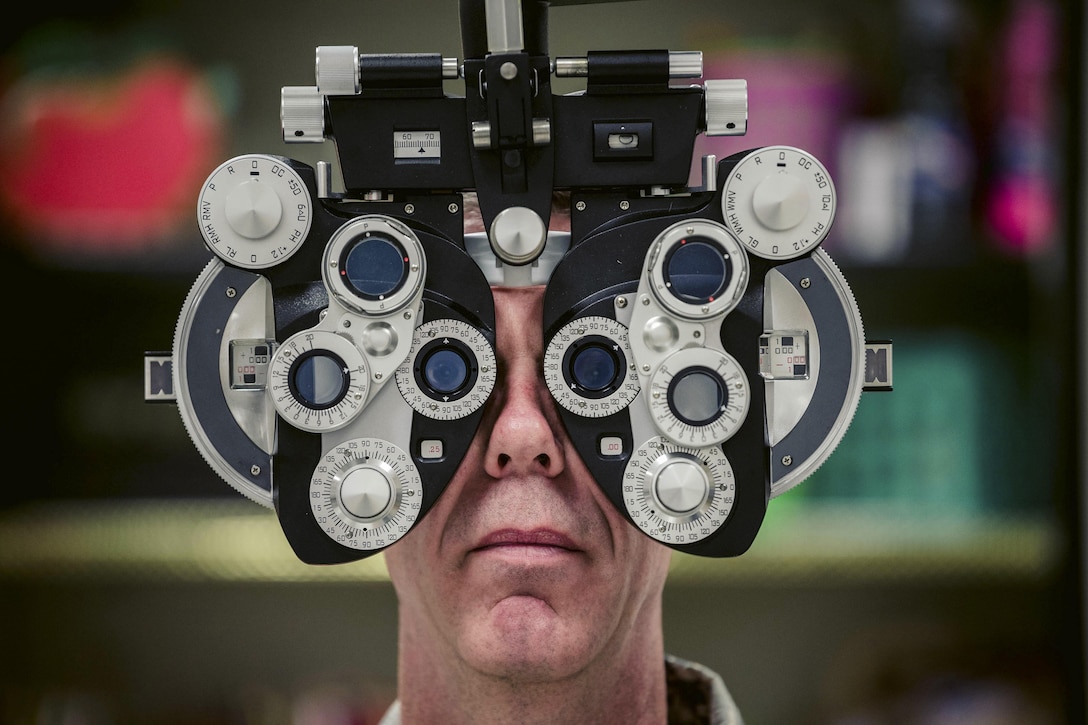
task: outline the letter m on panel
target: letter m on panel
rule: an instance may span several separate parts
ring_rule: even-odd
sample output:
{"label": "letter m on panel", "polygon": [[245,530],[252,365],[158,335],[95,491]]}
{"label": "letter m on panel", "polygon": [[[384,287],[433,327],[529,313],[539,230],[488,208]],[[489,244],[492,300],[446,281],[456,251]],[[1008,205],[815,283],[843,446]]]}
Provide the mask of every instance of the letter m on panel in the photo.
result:
{"label": "letter m on panel", "polygon": [[173,361],[171,353],[149,353],[144,354],[144,392],[145,402],[176,402],[176,397],[173,386]]}

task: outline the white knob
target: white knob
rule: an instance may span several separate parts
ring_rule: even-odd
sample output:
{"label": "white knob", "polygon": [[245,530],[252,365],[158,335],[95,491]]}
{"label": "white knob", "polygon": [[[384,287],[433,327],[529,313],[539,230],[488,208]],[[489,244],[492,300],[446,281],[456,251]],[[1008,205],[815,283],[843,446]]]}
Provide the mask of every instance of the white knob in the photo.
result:
{"label": "white knob", "polygon": [[802,222],[809,211],[809,195],[804,181],[796,176],[782,172],[770,175],[761,181],[754,191],[752,202],[753,210],[758,220],[764,227],[776,231],[784,231],[792,229]]}
{"label": "white knob", "polygon": [[491,224],[489,238],[494,251],[504,262],[515,265],[522,265],[532,262],[543,252],[547,238],[547,228],[540,216],[527,207],[509,207],[498,214]]}
{"label": "white knob", "polygon": [[345,509],[354,516],[365,519],[373,518],[380,515],[389,505],[393,496],[392,486],[384,473],[376,468],[364,467],[351,471],[343,480],[340,490],[340,499]]}
{"label": "white knob", "polygon": [[325,95],[357,95],[360,91],[359,55],[357,46],[319,46],[316,50],[316,65],[315,72],[318,91]]}
{"label": "white knob", "polygon": [[703,55],[701,51],[669,51],[669,72],[670,78],[678,79],[685,78],[698,78],[702,76],[703,70]]}
{"label": "white knob", "polygon": [[235,188],[227,197],[224,211],[226,219],[231,229],[238,234],[248,239],[262,239],[267,236],[278,226],[282,216],[282,204],[274,189],[268,184],[255,181],[247,181]]}
{"label": "white knob", "polygon": [[670,461],[660,469],[654,482],[655,495],[660,504],[676,515],[689,513],[702,505],[706,499],[709,491],[710,483],[704,469],[696,461],[682,458]]}
{"label": "white knob", "polygon": [[747,84],[744,79],[728,79],[724,80],[707,80],[704,84],[704,93],[706,109],[706,136],[742,135],[746,134],[748,113]]}
{"label": "white knob", "polygon": [[319,143],[325,140],[324,96],[314,87],[287,86],[281,88],[281,124],[284,143]]}

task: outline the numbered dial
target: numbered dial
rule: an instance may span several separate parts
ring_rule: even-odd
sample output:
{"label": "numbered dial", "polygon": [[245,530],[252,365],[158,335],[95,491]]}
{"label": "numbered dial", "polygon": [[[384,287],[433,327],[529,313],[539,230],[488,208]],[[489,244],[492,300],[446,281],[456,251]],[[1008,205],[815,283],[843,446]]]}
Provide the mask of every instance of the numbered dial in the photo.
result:
{"label": "numbered dial", "polygon": [[588,316],[571,321],[552,337],[544,356],[544,377],[553,397],[565,409],[578,415],[595,418],[613,414],[628,406],[640,389],[627,340],[627,328],[614,319],[601,316]]}
{"label": "numbered dial", "polygon": [[332,431],[344,427],[362,410],[369,390],[369,372],[364,356],[348,339],[329,331],[311,330],[292,336],[278,348],[269,365],[270,392],[274,406],[283,419],[300,429],[312,432]]}
{"label": "numbered dial", "polygon": [[397,384],[404,399],[415,411],[429,418],[440,420],[453,420],[465,417],[479,409],[489,398],[496,380],[496,362],[492,346],[479,330],[462,321],[453,319],[440,319],[424,323],[415,329],[412,346],[408,356],[396,372]]}
{"label": "numbered dial", "polygon": [[707,348],[686,348],[666,358],[651,375],[649,383],[649,401],[651,416],[659,432],[677,444],[700,447],[715,445],[728,439],[739,429],[748,412],[750,401],[748,381],[735,358],[721,351]]}
{"label": "numbered dial", "polygon": [[359,550],[376,550],[389,546],[407,533],[418,518],[423,498],[421,478],[409,456],[397,446],[387,441],[371,438],[355,438],[338,445],[323,456],[322,463],[316,468],[310,483],[311,508],[315,521],[330,538],[347,547]]}
{"label": "numbered dial", "polygon": [[799,149],[786,146],[770,146],[752,152],[734,166],[723,188],[722,207],[725,223],[750,253],[771,260],[790,259],[809,252],[823,241],[831,227],[836,207],[836,193],[829,174],[822,164],[811,155]]}
{"label": "numbered dial", "polygon": [[666,544],[694,543],[708,537],[724,525],[734,505],[735,487],[733,472],[728,460],[719,447],[697,448],[681,446],[658,436],[639,447],[626,466],[623,482],[623,496],[628,515],[643,532]]}
{"label": "numbered dial", "polygon": [[309,232],[312,216],[312,199],[301,178],[284,160],[264,155],[246,155],[237,157],[222,164],[208,177],[199,195],[197,214],[202,235],[208,248],[227,263],[248,269],[258,269],[270,267],[286,260],[299,249]]}

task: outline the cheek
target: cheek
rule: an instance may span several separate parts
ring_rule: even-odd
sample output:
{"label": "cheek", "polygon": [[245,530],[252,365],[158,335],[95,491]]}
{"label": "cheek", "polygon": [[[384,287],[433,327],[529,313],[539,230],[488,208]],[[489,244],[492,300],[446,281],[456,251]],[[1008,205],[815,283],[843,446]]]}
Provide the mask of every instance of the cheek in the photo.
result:
{"label": "cheek", "polygon": [[417,590],[421,579],[417,567],[423,556],[417,541],[421,532],[418,526],[407,535],[383,553],[390,579],[397,593],[399,599],[402,603],[413,597],[413,592]]}
{"label": "cheek", "polygon": [[637,587],[640,582],[645,582],[652,589],[658,581],[663,585],[671,559],[672,550],[647,536],[621,517],[618,525],[623,527],[622,531],[615,534],[625,550],[624,555],[628,563],[628,570],[634,574]]}
{"label": "cheek", "polygon": [[[459,479],[466,466],[462,464],[461,468],[428,512],[403,539],[385,551],[384,556],[390,578],[402,604],[429,608],[428,602],[446,596],[442,590],[442,575],[455,564],[442,558],[443,544],[451,534],[451,525],[455,527],[459,518],[453,507],[463,495]],[[472,442],[465,464],[478,455],[479,440]]]}
{"label": "cheek", "polygon": [[448,514],[444,509],[443,504],[449,493],[447,489],[439,498],[423,518],[400,540],[384,552],[385,559],[390,578],[402,599],[428,587],[430,578],[434,575],[440,562],[435,553],[439,549],[442,533]]}
{"label": "cheek", "polygon": [[595,493],[596,504],[599,508],[611,532],[615,558],[618,563],[616,574],[620,576],[627,576],[631,587],[649,592],[662,588],[671,562],[672,550],[643,533],[633,524],[627,521],[602,491],[598,489]]}

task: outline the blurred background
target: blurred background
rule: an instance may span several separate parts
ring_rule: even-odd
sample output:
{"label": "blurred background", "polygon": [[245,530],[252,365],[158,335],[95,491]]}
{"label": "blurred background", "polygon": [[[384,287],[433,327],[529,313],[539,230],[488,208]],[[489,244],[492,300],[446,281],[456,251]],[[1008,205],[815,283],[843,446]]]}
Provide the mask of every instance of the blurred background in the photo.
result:
{"label": "blurred background", "polygon": [[[750,109],[748,136],[699,140],[699,153],[728,154],[766,144],[800,145],[828,165],[840,196],[835,226],[825,245],[854,288],[869,338],[895,342],[895,392],[865,394],[845,441],[807,482],[775,501],[753,550],[732,561],[676,557],[665,602],[667,649],[720,671],[751,725],[1083,723],[1082,491],[1085,481],[1083,272],[1085,235],[1085,13],[1079,0],[770,0],[762,2],[633,0],[551,9],[551,55],[609,49],[703,50],[707,78],[747,78]],[[24,351],[3,361],[6,469],[0,506],[0,721],[16,723],[157,723],[374,724],[395,695],[395,601],[380,557],[329,569],[296,563],[271,511],[242,499],[203,462],[172,406],[143,403],[143,351],[168,350],[186,293],[208,259],[193,216],[199,185],[222,160],[251,151],[334,161],[333,145],[284,147],[280,136],[279,93],[283,85],[312,85],[315,45],[359,45],[361,52],[434,52],[461,58],[455,0],[224,3],[205,0],[103,0],[61,15],[50,3],[27,4],[0,29],[0,294]]]}

